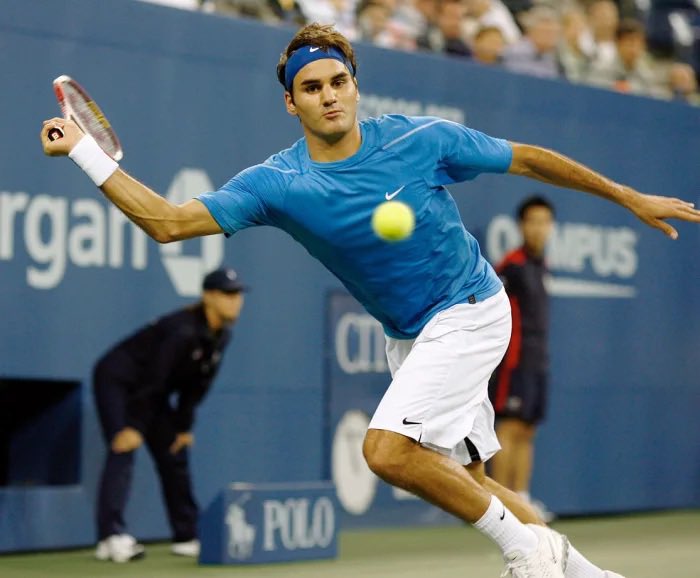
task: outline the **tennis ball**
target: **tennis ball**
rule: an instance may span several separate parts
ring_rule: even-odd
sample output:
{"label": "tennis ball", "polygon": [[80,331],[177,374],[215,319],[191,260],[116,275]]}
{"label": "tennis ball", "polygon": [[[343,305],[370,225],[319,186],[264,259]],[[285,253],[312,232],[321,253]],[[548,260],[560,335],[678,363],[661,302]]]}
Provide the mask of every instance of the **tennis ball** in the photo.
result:
{"label": "tennis ball", "polygon": [[413,210],[405,203],[398,201],[386,201],[377,206],[373,213],[371,224],[373,230],[378,237],[389,242],[395,242],[405,239],[411,235],[414,229],[415,223],[415,218]]}

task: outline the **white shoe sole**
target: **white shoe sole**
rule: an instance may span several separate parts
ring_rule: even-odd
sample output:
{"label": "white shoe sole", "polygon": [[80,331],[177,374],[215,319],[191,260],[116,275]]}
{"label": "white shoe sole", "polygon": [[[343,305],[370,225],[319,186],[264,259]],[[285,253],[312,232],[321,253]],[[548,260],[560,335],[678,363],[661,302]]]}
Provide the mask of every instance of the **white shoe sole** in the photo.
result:
{"label": "white shoe sole", "polygon": [[95,554],[95,558],[100,561],[110,561],[116,563],[125,563],[129,562],[143,559],[145,556],[145,547],[139,544],[135,545],[131,554],[128,558],[122,559],[114,559],[109,553],[99,548],[98,549]]}

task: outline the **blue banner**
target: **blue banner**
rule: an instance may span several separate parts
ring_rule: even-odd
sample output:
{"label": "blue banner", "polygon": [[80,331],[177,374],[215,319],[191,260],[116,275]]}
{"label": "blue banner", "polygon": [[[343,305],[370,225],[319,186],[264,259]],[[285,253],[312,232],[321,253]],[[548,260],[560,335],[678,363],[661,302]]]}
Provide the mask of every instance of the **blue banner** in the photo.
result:
{"label": "blue banner", "polygon": [[338,527],[334,484],[326,482],[311,482],[291,484],[257,484],[233,483],[221,492],[201,516],[200,527],[201,551],[199,561],[203,564],[253,564],[329,558],[337,557],[337,537]]}

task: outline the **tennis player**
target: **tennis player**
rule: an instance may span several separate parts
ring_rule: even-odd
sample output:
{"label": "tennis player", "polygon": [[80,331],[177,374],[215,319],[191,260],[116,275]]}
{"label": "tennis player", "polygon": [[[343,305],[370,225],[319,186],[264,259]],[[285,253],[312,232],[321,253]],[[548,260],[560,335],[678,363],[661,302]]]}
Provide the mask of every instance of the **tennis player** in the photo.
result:
{"label": "tennis player", "polygon": [[[646,223],[676,239],[677,231],[664,220],[671,217],[700,223],[700,212],[682,200],[645,195],[612,181],[563,155],[538,147],[501,140],[439,118],[391,115],[357,122],[358,91],[355,54],[347,39],[328,26],[313,24],[301,29],[283,52],[277,68],[288,113],[299,118],[305,136],[289,148],[236,175],[218,191],[205,193],[181,205],[174,205],[127,174],[73,123],[57,117],[46,121],[40,135],[46,155],[69,155],[117,207],[156,240],[162,243],[221,232],[232,234],[250,226],[269,225],[285,230],[342,281],[345,286],[384,327],[393,380],[372,418],[364,443],[364,454],[370,468],[386,482],[414,493],[476,527],[495,542],[505,557],[507,577],[594,578],[620,576],[597,568],[576,551],[563,536],[545,527],[523,500],[485,476],[483,464],[500,449],[493,427],[494,413],[487,395],[488,379],[507,348],[511,330],[510,307],[501,283],[461,221],[457,208],[445,185],[470,180],[482,173],[510,173],[597,195],[626,207]],[[371,234],[370,214],[379,203],[392,198],[405,202],[416,212],[416,230],[409,239],[390,245]],[[52,127],[63,129],[65,137],[53,142],[46,136]]]}

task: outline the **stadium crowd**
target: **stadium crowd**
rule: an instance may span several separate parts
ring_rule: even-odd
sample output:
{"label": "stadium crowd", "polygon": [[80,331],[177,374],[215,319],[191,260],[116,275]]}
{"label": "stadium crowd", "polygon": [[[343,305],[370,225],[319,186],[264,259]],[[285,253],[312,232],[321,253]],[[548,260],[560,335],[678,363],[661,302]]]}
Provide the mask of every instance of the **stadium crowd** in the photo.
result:
{"label": "stadium crowd", "polygon": [[258,19],[273,25],[300,26],[309,22],[332,23],[351,40],[368,42],[385,48],[409,51],[419,50],[442,53],[455,58],[465,58],[490,66],[501,66],[513,72],[591,85],[621,92],[674,100],[700,106],[697,78],[700,72],[700,0],[507,0],[146,0],[177,7]]}

